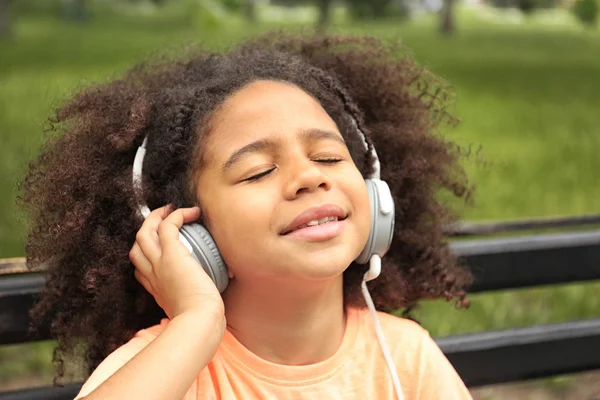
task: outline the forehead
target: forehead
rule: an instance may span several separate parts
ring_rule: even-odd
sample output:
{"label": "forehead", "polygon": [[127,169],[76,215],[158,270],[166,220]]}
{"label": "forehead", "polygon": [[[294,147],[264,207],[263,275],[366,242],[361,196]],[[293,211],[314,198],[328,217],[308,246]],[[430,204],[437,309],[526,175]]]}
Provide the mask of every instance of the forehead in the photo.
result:
{"label": "forehead", "polygon": [[256,81],[239,90],[227,99],[212,118],[210,132],[204,143],[206,162],[221,161],[238,148],[254,140],[277,137],[284,139],[291,138],[302,130],[317,128],[334,132],[342,137],[335,123],[316,99],[298,87],[288,83],[273,81]]}

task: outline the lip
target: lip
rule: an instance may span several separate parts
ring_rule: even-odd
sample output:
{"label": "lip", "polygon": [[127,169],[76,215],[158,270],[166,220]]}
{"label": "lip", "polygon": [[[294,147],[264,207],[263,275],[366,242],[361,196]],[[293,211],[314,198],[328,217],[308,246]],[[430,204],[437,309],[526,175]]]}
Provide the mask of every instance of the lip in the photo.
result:
{"label": "lip", "polygon": [[280,235],[287,235],[294,229],[313,220],[317,220],[329,216],[337,217],[339,220],[343,220],[347,217],[347,213],[340,207],[334,204],[325,204],[323,205],[309,208],[301,213],[287,226],[280,232]]}
{"label": "lip", "polygon": [[326,224],[307,227],[295,230],[283,237],[311,242],[323,242],[334,238],[340,235],[343,231],[347,220],[346,219],[324,223]]}

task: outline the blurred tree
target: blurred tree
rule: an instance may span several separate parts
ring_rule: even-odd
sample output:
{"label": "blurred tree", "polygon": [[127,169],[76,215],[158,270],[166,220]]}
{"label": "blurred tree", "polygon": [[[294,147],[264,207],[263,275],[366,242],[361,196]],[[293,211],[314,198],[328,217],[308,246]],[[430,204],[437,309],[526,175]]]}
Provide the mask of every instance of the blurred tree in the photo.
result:
{"label": "blurred tree", "polygon": [[236,13],[243,13],[249,22],[254,23],[257,21],[256,6],[256,0],[221,0],[221,2],[225,7],[229,11]]}
{"label": "blurred tree", "polygon": [[329,26],[330,20],[331,0],[316,0],[317,5],[319,10],[319,17],[317,23],[317,28],[321,31],[325,29],[328,24]]}
{"label": "blurred tree", "polygon": [[442,8],[440,11],[441,22],[440,27],[441,33],[445,35],[450,35],[455,32],[454,9],[454,0],[444,0]]}
{"label": "blurred tree", "polygon": [[576,0],[572,7],[572,11],[578,19],[583,25],[587,27],[592,28],[596,26],[598,21],[599,9],[600,8],[598,0]]}
{"label": "blurred tree", "polygon": [[517,6],[524,14],[530,14],[541,4],[537,4],[536,0],[519,0]]}
{"label": "blurred tree", "polygon": [[87,4],[87,0],[68,0],[64,2],[63,13],[64,18],[78,22],[83,22],[87,20],[90,16],[88,11]]}
{"label": "blurred tree", "polygon": [[245,0],[245,13],[248,21],[252,23],[255,23],[257,19],[256,14],[256,7],[255,0]]}
{"label": "blurred tree", "polygon": [[375,19],[384,17],[390,15],[391,7],[393,0],[346,0],[352,17],[356,19]]}
{"label": "blurred tree", "polygon": [[245,8],[247,0],[220,0],[220,3],[222,3],[228,11],[239,13],[243,12]]}
{"label": "blurred tree", "polygon": [[293,7],[299,5],[303,5],[310,4],[312,0],[271,0],[270,3],[277,5],[288,7]]}
{"label": "blurred tree", "polygon": [[9,0],[0,0],[0,37],[5,37],[10,36],[11,30],[11,22],[9,12]]}
{"label": "blurred tree", "polygon": [[544,9],[553,8],[564,4],[571,3],[571,0],[487,0],[486,2],[495,7],[502,8],[516,8],[520,9],[523,13],[528,14],[538,9]]}
{"label": "blurred tree", "polygon": [[65,1],[61,0],[8,0],[10,7],[11,21],[18,17],[27,15],[32,16],[45,16],[60,17],[64,14]]}

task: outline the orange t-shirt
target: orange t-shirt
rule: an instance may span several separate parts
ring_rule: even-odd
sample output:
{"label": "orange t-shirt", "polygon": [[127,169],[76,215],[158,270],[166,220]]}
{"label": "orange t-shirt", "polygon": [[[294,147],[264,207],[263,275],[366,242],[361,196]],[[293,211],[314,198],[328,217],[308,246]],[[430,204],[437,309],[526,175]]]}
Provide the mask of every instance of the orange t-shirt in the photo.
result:
{"label": "orange t-shirt", "polygon": [[[393,383],[380,347],[368,309],[348,308],[346,330],[341,345],[334,355],[319,363],[301,366],[279,365],[260,358],[243,346],[229,331],[225,331],[224,337],[213,359],[199,374],[183,400],[213,399],[396,399]],[[427,331],[414,322],[378,311],[378,317],[398,373],[404,395],[406,400],[460,400],[471,399],[469,392],[456,372]],[[168,323],[168,319],[163,319],[160,324],[140,331],[127,343],[108,356],[92,374],[79,393],[78,398],[88,394],[156,338]]]}

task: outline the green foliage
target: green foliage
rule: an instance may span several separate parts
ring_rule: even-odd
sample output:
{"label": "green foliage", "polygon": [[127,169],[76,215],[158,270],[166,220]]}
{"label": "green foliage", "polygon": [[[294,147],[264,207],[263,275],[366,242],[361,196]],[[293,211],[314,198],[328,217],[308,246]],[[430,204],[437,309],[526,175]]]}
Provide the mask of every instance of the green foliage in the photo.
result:
{"label": "green foliage", "polygon": [[536,9],[539,4],[539,1],[533,0],[519,0],[518,5],[518,7],[523,13],[528,14],[534,11],[535,7]]}
{"label": "green foliage", "polygon": [[231,11],[236,12],[240,12],[245,6],[245,1],[243,0],[221,0],[225,8]]}
{"label": "green foliage", "polygon": [[300,5],[314,4],[316,2],[313,0],[271,0],[271,4],[287,7],[294,7]]}
{"label": "green foliage", "polygon": [[504,8],[515,7],[519,9],[524,13],[528,14],[536,10],[543,9],[547,9],[557,7],[562,4],[562,0],[492,0],[488,2],[495,7]]}
{"label": "green foliage", "polygon": [[90,17],[89,10],[89,0],[71,0],[67,1],[63,0],[14,0],[11,5],[11,11],[18,15],[30,15],[28,16],[38,15],[58,17],[62,17],[69,20],[83,21]]}
{"label": "green foliage", "polygon": [[64,2],[63,11],[63,15],[66,19],[79,22],[82,22],[90,18],[90,14],[87,0],[71,0],[67,2]]}
{"label": "green foliage", "polygon": [[60,0],[13,0],[10,5],[11,12],[18,16],[53,16],[58,17],[62,14],[64,5],[63,6],[64,1]]}
{"label": "green foliage", "polygon": [[377,19],[392,16],[393,0],[346,0],[350,13],[353,18],[358,20]]}
{"label": "green foliage", "polygon": [[579,21],[585,26],[591,27],[596,26],[598,19],[600,5],[598,0],[576,0],[572,7],[572,11]]}

